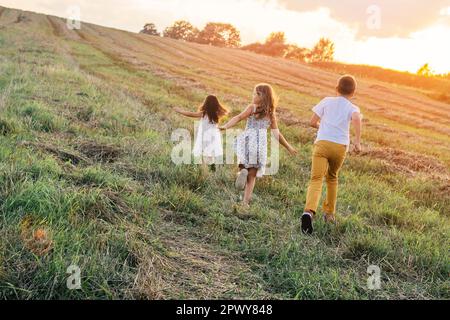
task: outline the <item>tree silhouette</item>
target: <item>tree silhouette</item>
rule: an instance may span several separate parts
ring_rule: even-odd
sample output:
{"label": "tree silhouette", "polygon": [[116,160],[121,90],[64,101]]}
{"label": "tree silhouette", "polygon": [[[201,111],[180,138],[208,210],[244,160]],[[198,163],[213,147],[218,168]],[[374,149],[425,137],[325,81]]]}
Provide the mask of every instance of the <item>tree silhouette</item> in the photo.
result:
{"label": "tree silhouette", "polygon": [[433,75],[433,73],[429,65],[429,63],[425,63],[417,72],[417,74],[421,76],[429,77]]}
{"label": "tree silhouette", "polygon": [[260,54],[266,54],[265,51],[265,45],[258,42],[254,43],[241,47],[242,50],[251,51]]}
{"label": "tree silhouette", "polygon": [[265,45],[277,44],[285,44],[286,42],[285,33],[283,32],[272,32],[266,39]]}
{"label": "tree silhouette", "polygon": [[272,32],[266,39],[264,45],[258,42],[247,45],[241,48],[244,50],[246,50],[261,54],[278,57],[283,57],[286,51],[289,46],[286,44],[286,40],[284,32]]}
{"label": "tree silhouette", "polygon": [[158,32],[154,23],[146,23],[144,27],[140,32],[141,33],[154,36],[160,36],[160,33]]}
{"label": "tree silhouette", "polygon": [[264,50],[267,55],[279,57],[284,56],[287,48],[285,34],[284,32],[272,32],[268,37],[264,45],[265,49]]}
{"label": "tree silhouette", "polygon": [[175,22],[172,26],[166,28],[163,33],[163,36],[175,39],[187,41],[194,41],[197,39],[199,31],[190,22],[182,20],[180,20]]}
{"label": "tree silhouette", "polygon": [[333,61],[334,59],[334,51],[335,53],[334,43],[329,39],[325,38],[321,38],[311,51],[311,55],[310,60],[312,62],[326,62]]}
{"label": "tree silhouette", "polygon": [[209,44],[214,46],[235,48],[240,47],[241,43],[240,33],[235,27],[230,24],[222,23],[211,23],[213,22],[207,24],[203,30],[199,33],[197,42],[204,44]]}
{"label": "tree silhouette", "polygon": [[285,58],[303,62],[308,62],[311,56],[311,52],[310,50],[306,48],[302,48],[295,45],[289,45],[285,53]]}

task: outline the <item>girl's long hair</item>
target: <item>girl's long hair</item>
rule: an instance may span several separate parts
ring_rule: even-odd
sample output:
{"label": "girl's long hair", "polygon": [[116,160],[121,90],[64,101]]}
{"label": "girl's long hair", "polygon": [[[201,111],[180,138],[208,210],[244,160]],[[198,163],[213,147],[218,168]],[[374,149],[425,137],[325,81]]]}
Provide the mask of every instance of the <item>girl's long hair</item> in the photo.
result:
{"label": "girl's long hair", "polygon": [[262,83],[257,85],[255,89],[256,94],[260,97],[260,102],[257,106],[255,114],[258,119],[267,118],[273,119],[276,110],[277,104],[277,98],[273,89],[269,84]]}
{"label": "girl's long hair", "polygon": [[207,115],[211,123],[218,123],[220,118],[228,114],[229,110],[225,107],[221,105],[217,97],[212,95],[208,95],[210,96],[207,96],[204,102],[199,108],[199,112],[202,112],[203,118],[206,114]]}

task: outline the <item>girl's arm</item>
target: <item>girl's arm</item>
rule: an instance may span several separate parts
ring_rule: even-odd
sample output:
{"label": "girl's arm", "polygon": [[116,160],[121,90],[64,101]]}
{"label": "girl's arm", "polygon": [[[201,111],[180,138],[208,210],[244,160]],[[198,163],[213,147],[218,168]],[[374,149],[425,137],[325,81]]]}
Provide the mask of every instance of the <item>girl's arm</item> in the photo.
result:
{"label": "girl's arm", "polygon": [[187,117],[196,118],[202,118],[203,114],[202,112],[192,112],[186,111],[180,108],[174,107],[176,108],[173,108],[174,111]]}
{"label": "girl's arm", "polygon": [[292,147],[287,141],[280,131],[278,127],[276,116],[274,115],[271,122],[271,128],[273,133],[275,137],[283,147],[285,147],[291,155],[293,155],[297,154],[297,150]]}
{"label": "girl's arm", "polygon": [[220,127],[221,130],[226,130],[233,127],[241,121],[247,119],[253,112],[253,107],[254,106],[250,105],[240,114],[234,117],[226,124]]}

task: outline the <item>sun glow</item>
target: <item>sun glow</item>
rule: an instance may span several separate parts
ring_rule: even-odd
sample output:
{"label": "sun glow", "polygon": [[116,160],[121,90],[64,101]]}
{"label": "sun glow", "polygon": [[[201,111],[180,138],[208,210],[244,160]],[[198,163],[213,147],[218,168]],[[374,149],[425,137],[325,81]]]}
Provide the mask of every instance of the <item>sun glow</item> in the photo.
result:
{"label": "sun glow", "polygon": [[172,19],[161,19],[161,23],[165,26],[177,19],[187,19],[201,28],[207,21],[227,21],[236,26],[241,32],[243,43],[262,41],[273,31],[284,31],[289,42],[305,47],[311,47],[322,37],[327,37],[333,40],[336,46],[336,59],[343,62],[362,64],[369,64],[404,71],[416,72],[424,64],[428,62],[435,73],[445,73],[450,72],[450,42],[445,40],[450,37],[450,25],[438,21],[439,16],[447,16],[450,11],[450,7],[442,9],[437,15],[437,23],[419,31],[412,32],[406,37],[369,37],[361,39],[357,36],[358,28],[364,27],[363,21],[339,21],[333,18],[329,8],[323,7],[310,11],[301,12],[287,9],[274,0],[265,1],[249,0],[212,1],[195,0],[185,1],[169,1],[153,0],[152,5],[156,12],[164,12],[163,16],[169,14]]}
{"label": "sun glow", "polygon": [[364,41],[351,41],[346,45],[337,48],[336,56],[338,60],[350,63],[370,64],[398,70],[415,72],[425,63],[429,63],[433,71],[441,74],[450,72],[450,42],[445,40],[449,38],[450,32],[450,28],[443,26],[434,26],[423,30],[413,33],[407,38],[370,38]]}

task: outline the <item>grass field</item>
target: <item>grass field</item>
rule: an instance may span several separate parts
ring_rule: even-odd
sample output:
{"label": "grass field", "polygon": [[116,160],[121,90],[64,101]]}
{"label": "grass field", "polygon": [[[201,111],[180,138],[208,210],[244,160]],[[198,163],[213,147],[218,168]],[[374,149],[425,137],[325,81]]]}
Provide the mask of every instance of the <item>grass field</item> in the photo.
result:
{"label": "grass field", "polygon": [[[315,234],[311,237],[300,235],[299,216],[302,212],[309,175],[311,150],[315,131],[307,127],[311,107],[326,95],[332,95],[338,74],[310,66],[233,49],[222,49],[126,32],[83,23],[80,30],[69,31],[63,19],[0,7],[0,298],[5,299],[160,299],[164,298],[327,299],[449,299],[450,197],[450,105],[430,98],[419,89],[366,78],[360,80],[356,103],[364,113],[364,152],[360,155],[349,155],[342,171],[338,207],[338,225],[332,228],[317,220]],[[174,115],[173,106],[195,109],[207,94],[217,94],[235,115],[250,102],[253,85],[263,81],[272,84],[280,97],[281,130],[300,152],[294,159],[282,151],[279,174],[257,181],[251,219],[239,219],[231,209],[238,196],[233,187],[235,166],[223,166],[214,174],[206,174],[196,165],[175,166],[171,161],[171,133],[178,128],[194,129],[193,122]],[[382,290],[367,290],[367,266],[381,266]],[[82,290],[68,290],[66,269],[71,265],[81,267]]]}

